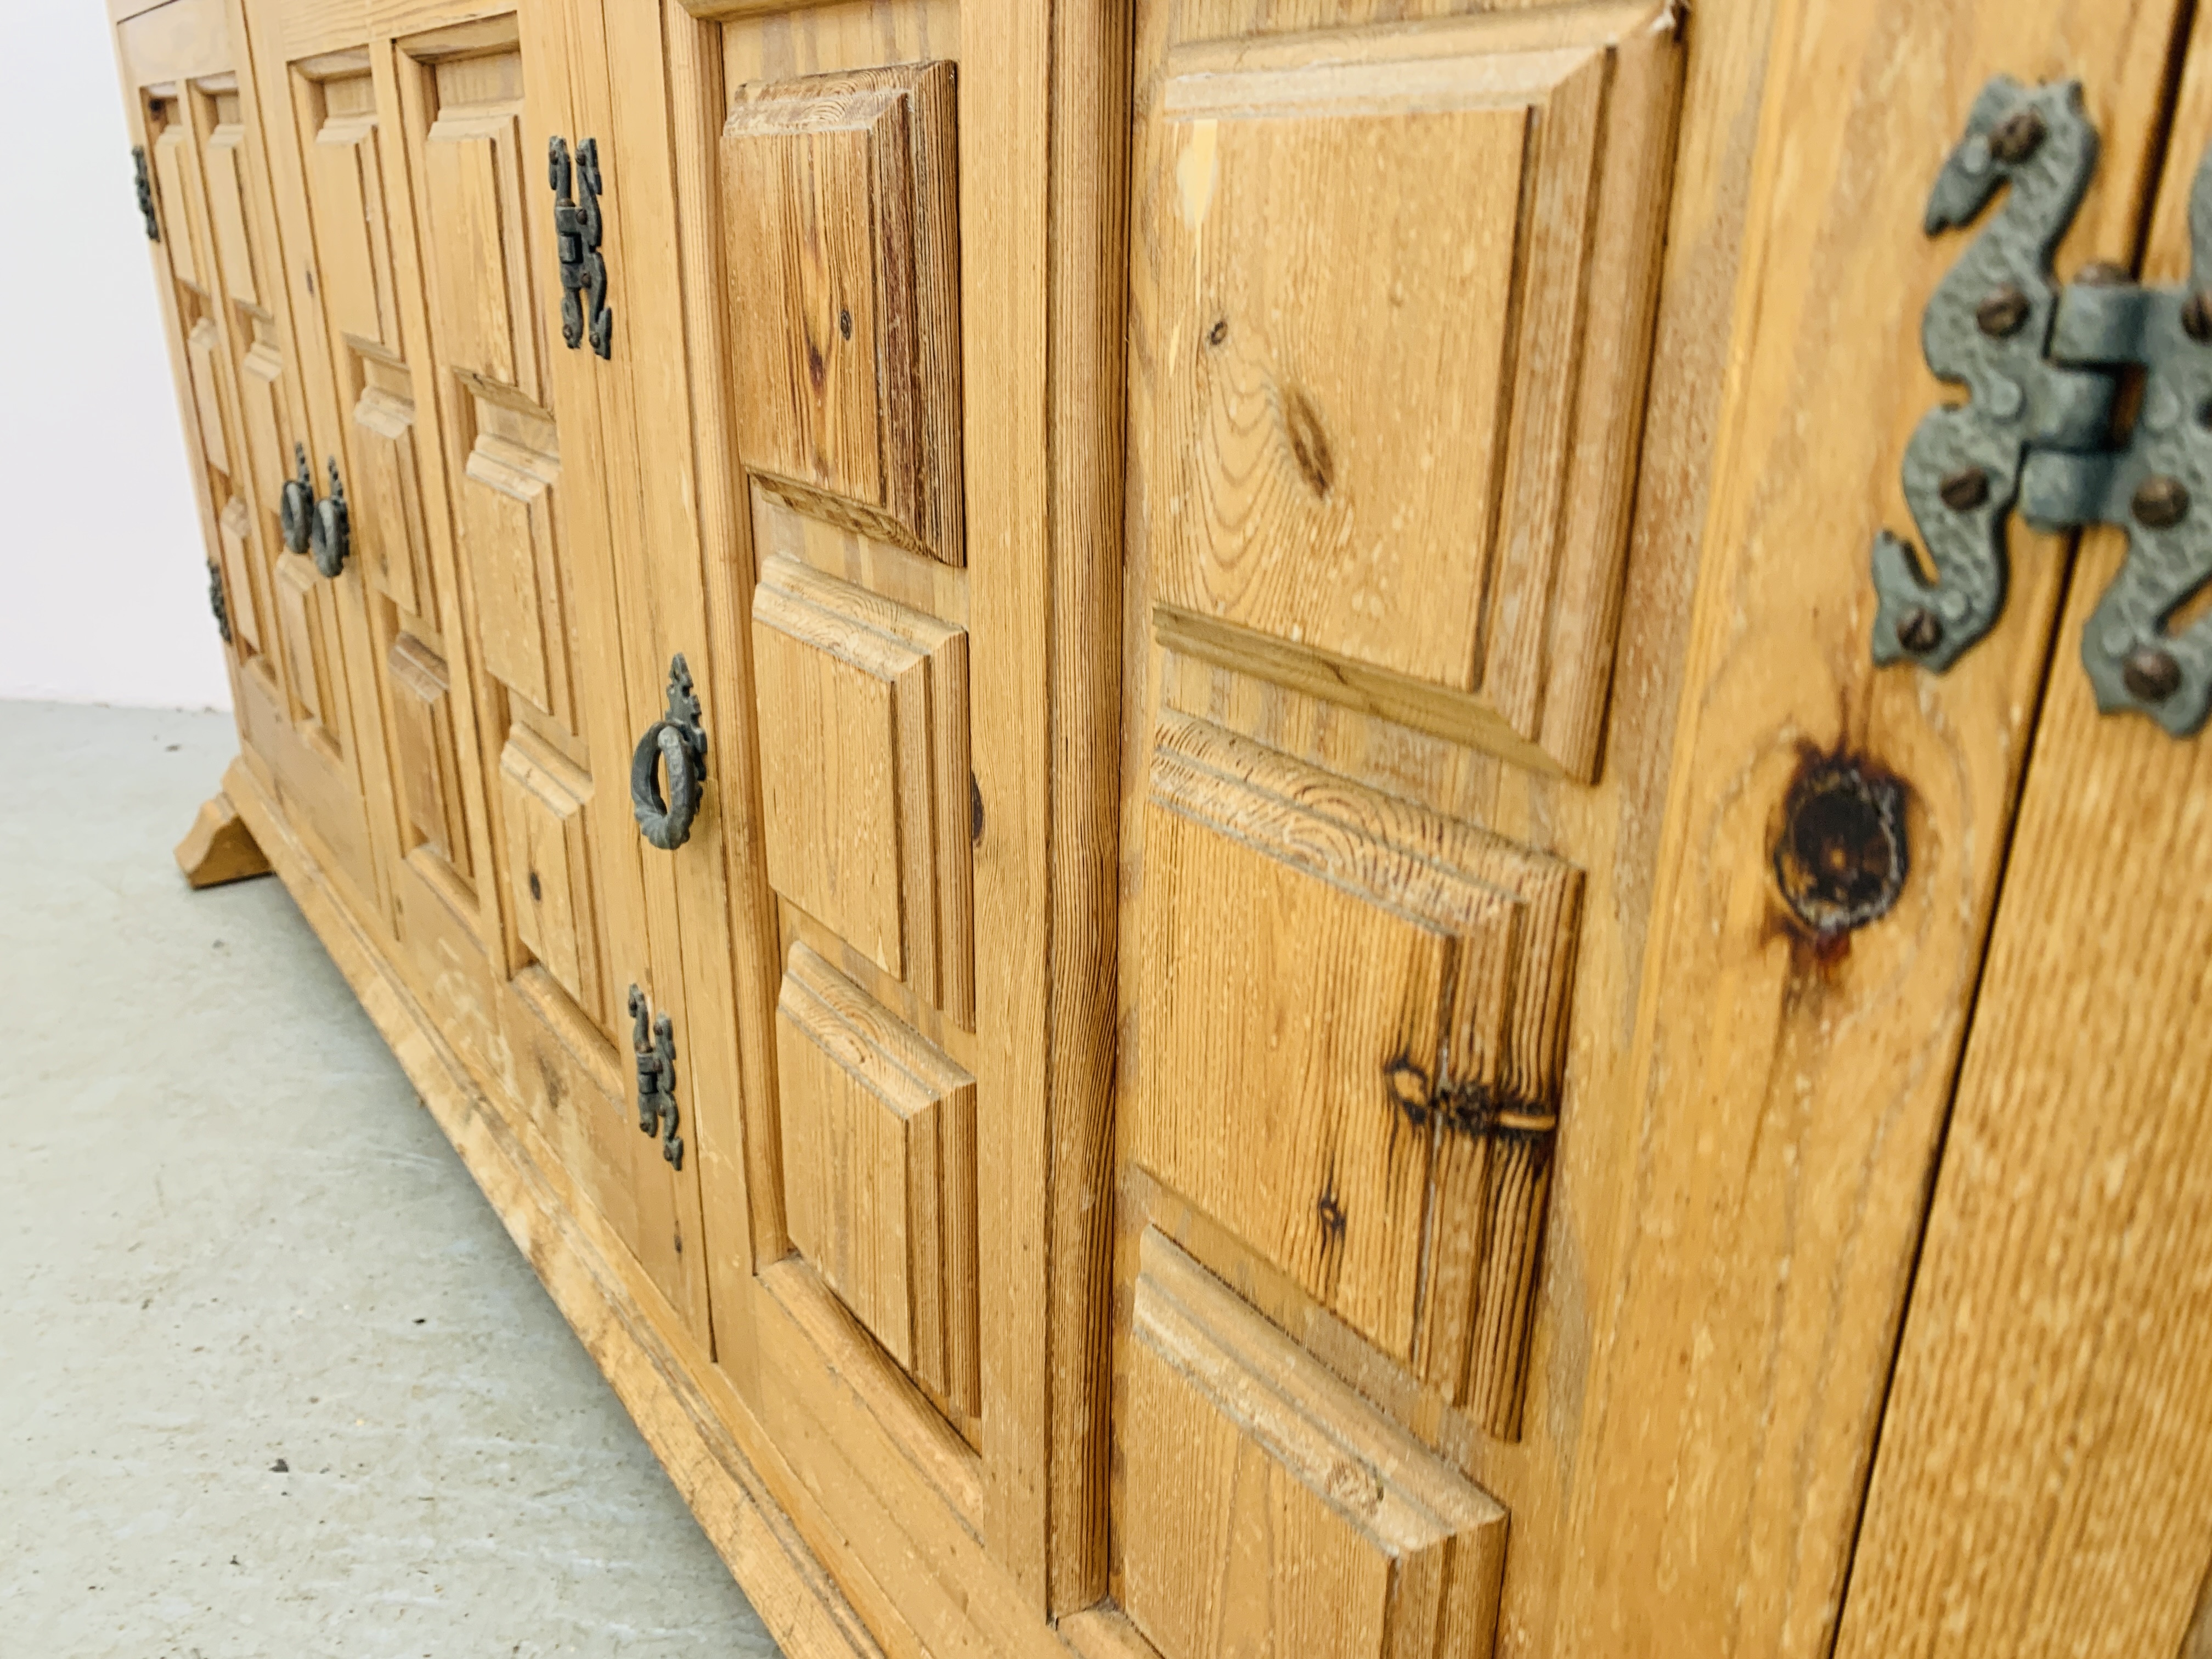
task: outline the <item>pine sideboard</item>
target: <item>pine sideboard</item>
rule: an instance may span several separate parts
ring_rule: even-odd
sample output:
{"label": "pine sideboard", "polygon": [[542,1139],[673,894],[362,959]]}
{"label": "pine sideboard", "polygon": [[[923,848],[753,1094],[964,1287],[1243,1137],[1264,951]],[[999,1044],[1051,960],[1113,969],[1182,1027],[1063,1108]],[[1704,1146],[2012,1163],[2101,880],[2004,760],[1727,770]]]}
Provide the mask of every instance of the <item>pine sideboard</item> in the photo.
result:
{"label": "pine sideboard", "polygon": [[179,855],[196,884],[276,871],[787,1652],[1151,1659],[2212,1655],[2212,1038],[2207,555],[2212,284],[2212,10],[2165,0],[108,0],[240,750]]}

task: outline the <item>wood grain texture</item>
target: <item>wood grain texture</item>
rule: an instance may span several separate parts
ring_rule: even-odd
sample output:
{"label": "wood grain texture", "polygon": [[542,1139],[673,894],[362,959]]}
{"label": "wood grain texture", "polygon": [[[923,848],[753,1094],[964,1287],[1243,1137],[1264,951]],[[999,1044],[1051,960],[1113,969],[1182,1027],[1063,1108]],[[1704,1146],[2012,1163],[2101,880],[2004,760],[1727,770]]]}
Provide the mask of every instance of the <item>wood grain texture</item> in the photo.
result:
{"label": "wood grain texture", "polygon": [[1153,198],[1160,284],[1149,349],[1164,372],[1163,521],[1173,526],[1158,572],[1161,603],[1368,669],[1376,681],[1436,688],[1426,706],[1474,705],[1457,725],[1495,724],[1574,776],[1592,776],[1611,660],[1681,63],[1668,7],[1606,4],[1176,46],[1168,52],[1157,110],[1164,126]]}
{"label": "wood grain texture", "polygon": [[803,945],[793,947],[779,1004],[778,1036],[787,1213],[793,1244],[892,1356],[963,1425],[975,1418],[979,1382],[976,1334],[974,1080]]}
{"label": "wood grain texture", "polygon": [[271,866],[227,794],[220,791],[200,806],[186,835],[175,849],[174,857],[190,887],[198,890],[268,873]]}
{"label": "wood grain texture", "polygon": [[[1516,1433],[1521,1346],[1558,1099],[1581,882],[1575,871],[1488,834],[1339,781],[1202,723],[1165,715],[1158,736],[1146,828],[1148,872],[1137,961],[1141,1029],[1125,1146],[1133,1159],[1243,1238],[1382,1349],[1439,1380],[1455,1403],[1474,1387],[1487,1421]],[[1467,1379],[1472,1332],[1480,1360]]]}
{"label": "wood grain texture", "polygon": [[753,601],[753,642],[769,880],[775,889],[962,1024],[974,1018],[969,836],[963,783],[969,773],[966,635],[933,618],[779,557],[765,561]]}
{"label": "wood grain texture", "polygon": [[845,516],[954,565],[963,563],[957,185],[952,64],[941,63],[736,86],[722,141],[723,207],[739,362],[736,404],[741,453],[770,485],[835,520]]}
{"label": "wood grain texture", "polygon": [[[2175,742],[2142,718],[2100,715],[2074,647],[2124,555],[2121,532],[2090,532],[2073,571],[1917,1271],[1843,1612],[1838,1659],[1883,1656],[2193,1656],[2204,1650],[2200,1599],[2212,1548],[2212,1098],[2204,1084],[2212,1047],[2199,1012],[2212,988],[2212,751],[2201,738]],[[2179,285],[2190,280],[2189,196],[2212,131],[2212,16],[2196,17],[2141,267],[2145,283]]]}
{"label": "wood grain texture", "polygon": [[[2102,168],[2060,261],[2124,255],[2145,185],[2174,9],[2166,6],[1787,4],[1777,9],[1698,588],[1637,1036],[1632,1118],[1610,1151],[1623,1171],[1621,1255],[1601,1296],[1555,1645],[1567,1653],[1813,1656],[1829,1650],[1966,1006],[1977,978],[2030,721],[2048,656],[2063,550],[2049,539],[2016,534],[2007,618],[1978,650],[1941,679],[1873,669],[1866,550],[1881,524],[1903,522],[1896,459],[1913,424],[1940,394],[1921,359],[1918,314],[1960,245],[1919,231],[1930,173],[1990,74],[2081,77],[2106,143]],[[1911,872],[1893,911],[1856,933],[1822,939],[1796,920],[1775,887],[1771,853],[1792,781],[1824,757],[1902,783]]]}
{"label": "wood grain texture", "polygon": [[1147,1518],[1125,1539],[1123,1575],[1127,1614],[1166,1659],[1209,1659],[1243,1653],[1481,1656],[1492,1647],[1507,1517],[1504,1510],[1333,1376],[1163,1237],[1148,1231],[1142,1243],[1124,1385],[1127,1392],[1125,1481],[1132,1511]]}

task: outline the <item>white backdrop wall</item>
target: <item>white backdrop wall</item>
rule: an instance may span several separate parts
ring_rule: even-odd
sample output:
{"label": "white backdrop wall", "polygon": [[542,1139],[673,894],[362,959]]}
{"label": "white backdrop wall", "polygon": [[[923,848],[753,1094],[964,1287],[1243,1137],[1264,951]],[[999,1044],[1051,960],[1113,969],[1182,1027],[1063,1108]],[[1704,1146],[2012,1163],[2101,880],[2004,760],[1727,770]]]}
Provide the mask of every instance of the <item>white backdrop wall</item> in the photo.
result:
{"label": "white backdrop wall", "polygon": [[0,154],[12,158],[5,192],[11,234],[0,265],[0,696],[197,708],[230,704],[219,640],[208,608],[204,556],[148,248],[134,198],[129,143],[105,8],[99,0],[13,0],[6,7],[10,57],[21,68],[0,105]]}

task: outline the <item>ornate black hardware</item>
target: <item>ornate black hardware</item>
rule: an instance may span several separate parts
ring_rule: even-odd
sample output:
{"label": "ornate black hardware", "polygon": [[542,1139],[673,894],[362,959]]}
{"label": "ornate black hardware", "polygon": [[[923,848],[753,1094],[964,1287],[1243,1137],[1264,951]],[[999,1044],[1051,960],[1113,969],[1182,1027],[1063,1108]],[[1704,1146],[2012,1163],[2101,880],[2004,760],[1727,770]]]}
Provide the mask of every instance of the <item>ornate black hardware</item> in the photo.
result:
{"label": "ornate black hardware", "polygon": [[160,225],[146,151],[143,146],[134,146],[132,149],[137,199],[148,240],[157,242],[161,240]]}
{"label": "ornate black hardware", "polygon": [[[1977,238],[1930,301],[1923,319],[1923,351],[1939,376],[1970,387],[1968,404],[1932,410],[1916,430],[1903,462],[1904,485],[1937,579],[1927,583],[1910,548],[1886,531],[1878,536],[1872,561],[1879,606],[1872,646],[1877,664],[1910,658],[1942,672],[1990,628],[2004,601],[2006,522],[2014,506],[2034,528],[2055,532],[2105,521],[2126,527],[2129,556],[2085,627],[2081,653],[2101,710],[2142,712],[2175,737],[2194,733],[2212,708],[2212,618],[2170,634],[2165,623],[2212,574],[2212,154],[2199,167],[2191,195],[2192,275],[2185,289],[2144,289],[2115,265],[2090,265],[2061,291],[2051,277],[2050,254],[2069,226],[2096,163],[2097,138],[2082,112],[2077,82],[2024,89],[2003,76],[1985,86],[1936,184],[1926,220],[1929,234],[1971,221],[2005,181],[2012,191],[1997,219]],[[2120,374],[2130,365],[2147,370],[2139,412],[2124,444],[2115,448],[2111,429]]]}
{"label": "ornate black hardware", "polygon": [[233,642],[233,630],[228,615],[223,580],[220,568],[212,559],[207,562],[209,579],[209,598],[211,611],[216,622],[220,636],[223,643],[228,646]]}
{"label": "ornate black hardware", "polygon": [[309,551],[315,514],[315,498],[313,476],[303,444],[295,443],[296,476],[284,483],[280,494],[280,526],[283,544],[289,552],[304,555]]}
{"label": "ornate black hardware", "polygon": [[330,495],[315,503],[309,535],[310,550],[318,572],[326,578],[336,578],[342,571],[349,551],[349,516],[336,457],[328,459],[331,489]]}
{"label": "ornate black hardware", "polygon": [[[699,805],[701,787],[707,772],[707,737],[700,724],[701,703],[695,693],[684,657],[679,653],[672,659],[665,715],[647,730],[634,750],[629,784],[634,813],[644,837],[657,848],[672,851],[685,843]],[[662,797],[659,775],[665,765],[668,781],[667,798]]]}
{"label": "ornate black hardware", "polygon": [[567,143],[556,135],[549,141],[549,178],[556,199],[556,255],[562,289],[562,329],[565,343],[574,349],[585,342],[587,319],[591,347],[603,360],[611,357],[611,313],[606,304],[607,275],[601,249],[603,219],[599,201],[602,185],[594,138],[586,138],[576,144],[573,167]]}
{"label": "ornate black hardware", "polygon": [[672,1036],[672,1024],[667,1015],[652,1016],[647,999],[638,986],[630,985],[627,1001],[634,1023],[633,1042],[637,1074],[639,1127],[641,1133],[660,1135],[664,1158],[678,1171],[683,1167],[684,1143],[678,1133],[680,1119],[674,1093],[676,1052]]}

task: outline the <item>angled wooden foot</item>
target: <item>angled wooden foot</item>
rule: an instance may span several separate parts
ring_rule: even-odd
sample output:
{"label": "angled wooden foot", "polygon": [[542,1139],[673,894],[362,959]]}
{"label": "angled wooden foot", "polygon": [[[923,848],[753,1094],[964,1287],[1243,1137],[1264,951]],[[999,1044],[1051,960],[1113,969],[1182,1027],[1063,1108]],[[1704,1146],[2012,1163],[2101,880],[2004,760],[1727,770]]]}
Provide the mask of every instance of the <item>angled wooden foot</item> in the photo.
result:
{"label": "angled wooden foot", "polygon": [[272,868],[226,793],[220,793],[202,805],[187,835],[176,848],[175,858],[189,884],[195,890],[267,874]]}

